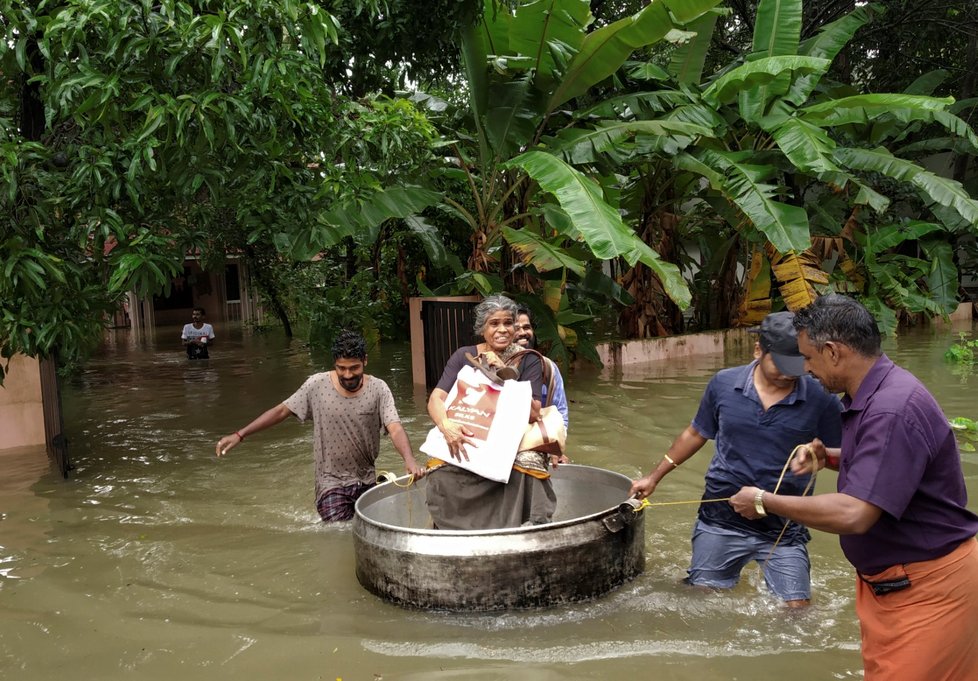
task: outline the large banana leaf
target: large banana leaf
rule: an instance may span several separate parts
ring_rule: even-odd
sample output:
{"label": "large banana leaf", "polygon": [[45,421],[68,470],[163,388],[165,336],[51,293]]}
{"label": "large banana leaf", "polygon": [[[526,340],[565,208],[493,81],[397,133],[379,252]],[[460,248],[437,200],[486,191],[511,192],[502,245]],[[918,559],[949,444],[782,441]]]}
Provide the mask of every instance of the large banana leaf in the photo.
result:
{"label": "large banana leaf", "polygon": [[972,144],[966,140],[953,137],[935,137],[928,139],[917,141],[898,148],[894,152],[902,156],[916,154],[930,155],[942,152],[950,152],[956,154],[978,154],[978,149]]}
{"label": "large banana leaf", "polygon": [[361,238],[357,239],[363,243],[372,244],[379,234],[379,228],[386,220],[394,218],[404,218],[419,213],[423,210],[438,203],[442,198],[442,193],[418,186],[397,186],[378,191],[355,206],[344,207],[335,212],[331,211],[327,213],[327,220],[335,225],[344,224],[354,225]]}
{"label": "large banana leaf", "polygon": [[469,25],[461,27],[460,36],[462,64],[465,72],[469,105],[478,141],[481,161],[486,164],[490,157],[488,142],[482,123],[488,106],[488,80],[486,71],[487,51],[487,31],[483,30],[484,26]]}
{"label": "large banana leaf", "polygon": [[578,52],[584,39],[586,26],[591,22],[590,4],[588,0],[537,0],[518,7],[509,32],[509,51],[532,57],[534,73],[548,78],[553,74],[555,67],[554,57],[548,45],[553,44],[566,46],[573,52]]}
{"label": "large banana leaf", "polygon": [[552,244],[538,235],[527,229],[514,229],[507,226],[502,229],[505,238],[512,248],[517,251],[523,259],[525,263],[534,267],[540,272],[546,272],[562,268],[569,270],[582,278],[585,273],[585,264],[579,260],[571,256],[563,249],[556,245]]}
{"label": "large banana leaf", "polygon": [[640,81],[667,81],[671,78],[670,73],[661,67],[651,62],[627,62],[624,66],[629,79]]}
{"label": "large banana leaf", "polygon": [[667,70],[674,76],[677,82],[695,84],[701,82],[706,55],[711,43],[716,22],[722,11],[718,10],[711,10],[689,24],[686,28],[695,33],[694,37],[673,51]]}
{"label": "large banana leaf", "polygon": [[586,163],[594,161],[600,154],[619,149],[623,140],[638,134],[672,138],[677,136],[686,138],[686,144],[701,136],[712,136],[712,130],[703,126],[677,121],[662,120],[621,121],[602,121],[596,128],[590,129],[569,128],[561,131],[551,144],[552,151],[571,163]]}
{"label": "large banana leaf", "polygon": [[836,162],[851,169],[878,173],[913,185],[934,203],[951,208],[978,230],[978,202],[972,199],[960,183],[937,175],[909,161],[892,156],[886,149],[881,148],[874,150],[845,148],[835,149],[834,155]]}
{"label": "large banana leaf", "polygon": [[577,119],[588,119],[595,116],[631,118],[645,114],[649,116],[659,113],[666,112],[690,102],[690,97],[687,93],[677,90],[661,90],[656,91],[629,93],[604,99],[593,106],[575,111],[573,116]]}
{"label": "large banana leaf", "polygon": [[859,29],[874,19],[885,10],[880,3],[870,3],[856,8],[845,16],[821,27],[814,36],[804,41],[799,45],[798,54],[829,59],[834,59],[848,43]]}
{"label": "large banana leaf", "polygon": [[[699,153],[700,162],[710,168],[714,181],[717,174],[721,175],[720,190],[726,198],[736,204],[744,214],[767,238],[779,252],[802,251],[810,247],[810,231],[807,214],[803,208],[778,201],[774,198],[779,188],[763,181],[773,175],[774,169],[767,166],[757,166],[739,162],[733,154],[705,150]],[[685,163],[689,169],[696,168],[694,164]]]}
{"label": "large banana leaf", "polygon": [[405,219],[405,223],[411,232],[415,234],[421,242],[432,264],[438,268],[446,268],[450,266],[450,260],[449,255],[437,227],[420,216],[410,216]]}
{"label": "large banana leaf", "polygon": [[706,127],[716,131],[714,136],[720,136],[719,132],[723,131],[726,127],[727,123],[719,113],[711,107],[705,104],[696,102],[682,105],[673,110],[668,114],[668,118],[672,120],[690,123]]}
{"label": "large banana leaf", "polygon": [[891,113],[897,110],[918,111],[941,111],[954,101],[952,97],[938,98],[918,95],[898,94],[866,94],[832,99],[805,107],[799,110],[800,116],[809,122],[817,125],[830,126],[852,123],[866,123],[873,118]]}
{"label": "large banana leaf", "polygon": [[406,218],[440,202],[442,197],[441,193],[417,186],[397,186],[379,191],[359,202],[340,205],[318,215],[316,223],[303,230],[287,233],[279,233],[272,237],[278,251],[297,261],[309,260],[325,249],[338,244],[346,237],[351,237],[362,243],[371,244],[376,240],[382,223],[391,218]]}
{"label": "large banana leaf", "polygon": [[665,261],[647,244],[636,236],[634,251],[630,254],[626,254],[626,262],[632,256],[647,266],[655,275],[663,285],[664,290],[669,297],[680,309],[684,310],[688,308],[691,302],[691,293],[679,269],[675,264]]}
{"label": "large banana leaf", "polygon": [[640,261],[649,266],[660,279],[667,294],[680,307],[687,307],[690,300],[690,293],[678,269],[673,265],[666,263],[629,228],[624,224],[617,209],[606,202],[599,185],[566,163],[554,156],[541,151],[529,151],[503,165],[508,168],[519,167],[534,179],[543,191],[553,195],[596,257],[606,260],[622,256],[631,266]]}
{"label": "large banana leaf", "polygon": [[278,248],[297,260],[309,259],[324,249],[337,244],[345,237],[350,236],[362,243],[371,244],[376,240],[381,224],[390,218],[406,218],[438,203],[443,196],[438,192],[417,186],[397,186],[379,191],[355,204],[346,204],[332,208],[319,216],[317,224],[312,226],[307,235],[299,239],[294,239],[287,243],[282,241],[277,242]]}
{"label": "large banana leaf", "polygon": [[952,245],[945,240],[934,240],[932,241],[922,241],[920,245],[929,259],[931,265],[927,278],[928,288],[932,298],[943,310],[946,315],[955,310],[958,304],[958,270],[954,264],[953,251]]}
{"label": "large banana leaf", "polygon": [[935,111],[933,120],[941,125],[953,134],[965,140],[971,145],[971,149],[967,153],[973,154],[978,152],[978,137],[971,126],[962,119],[952,113],[944,111]]}
{"label": "large banana leaf", "polygon": [[[588,91],[591,87],[609,77],[619,69],[635,49],[653,44],[661,40],[675,27],[670,17],[666,2],[662,0],[654,0],[636,14],[603,27],[587,35],[579,51],[570,62],[561,80],[550,97],[546,110],[550,112],[569,100]],[[689,22],[719,4],[721,0],[682,0],[682,2],[670,2],[669,6],[683,18],[678,21]]]}
{"label": "large banana leaf", "polygon": [[[509,55],[517,52],[510,47],[510,38],[514,17],[513,13],[503,3],[485,2],[483,8],[483,14],[477,28],[480,35],[480,43],[483,47],[483,55]],[[484,69],[487,60],[483,59],[481,63]]]}
{"label": "large banana leaf", "polygon": [[[779,127],[772,131],[772,137],[786,156],[797,169],[820,176],[827,174],[841,174],[842,170],[833,162],[831,155],[836,146],[835,142],[820,128],[805,121],[792,118]],[[840,183],[834,178],[836,184]]]}
{"label": "large banana leaf", "polygon": [[870,187],[855,179],[854,181],[859,190],[853,202],[858,205],[868,205],[878,213],[882,213],[887,210],[890,204],[890,199],[880,194]]}
{"label": "large banana leaf", "polygon": [[741,300],[738,312],[738,324],[742,326],[750,326],[759,324],[772,309],[771,288],[771,273],[769,261],[762,251],[755,248],[752,253],[744,287],[744,295]]}
{"label": "large banana leaf", "polygon": [[860,297],[860,302],[871,312],[878,322],[881,334],[888,336],[895,336],[898,325],[898,318],[896,312],[876,296]]}
{"label": "large banana leaf", "polygon": [[822,268],[820,260],[810,248],[800,252],[780,253],[769,243],[765,250],[771,264],[772,272],[779,283],[778,286],[781,296],[789,310],[800,310],[812,303],[828,283],[829,278]]}
{"label": "large banana leaf", "polygon": [[930,95],[942,84],[946,81],[949,76],[949,72],[941,69],[936,69],[923,74],[917,78],[902,91],[906,94]]}
{"label": "large banana leaf", "polygon": [[778,56],[776,57],[767,57],[748,62],[728,72],[713,83],[703,92],[703,100],[714,105],[728,104],[736,100],[741,92],[768,84],[784,74],[802,75],[815,73],[824,74],[832,63],[827,59],[799,56]]}
{"label": "large banana leaf", "polygon": [[[606,202],[599,185],[557,157],[541,151],[529,151],[503,164],[507,168],[519,167],[537,182],[542,190],[554,196],[572,223],[588,244],[596,257],[606,260],[632,253],[636,236],[623,222],[617,209]],[[636,258],[632,258],[629,264],[634,264]]]}
{"label": "large banana leaf", "polygon": [[528,75],[524,77],[489,86],[490,97],[484,124],[484,128],[494,155],[501,158],[508,158],[530,142],[533,138],[540,119],[540,113],[535,99],[536,91],[532,85],[532,77]]}
{"label": "large banana leaf", "polygon": [[[752,61],[758,57],[772,57],[796,55],[801,32],[802,18],[802,0],[761,0],[758,6],[753,38],[753,50],[748,59]],[[742,118],[747,121],[757,121],[768,115],[768,109],[773,100],[787,93],[792,83],[792,73],[783,72],[771,81],[753,87],[742,89],[738,94],[738,105]]]}
{"label": "large banana leaf", "polygon": [[753,39],[753,53],[770,57],[797,54],[803,18],[802,0],[762,0],[758,3]]}
{"label": "large banana leaf", "polygon": [[554,230],[572,241],[577,242],[583,241],[583,236],[579,231],[574,223],[564,210],[559,205],[552,203],[545,203],[538,208],[546,226]]}
{"label": "large banana leaf", "polygon": [[701,176],[708,181],[710,187],[713,191],[722,192],[724,187],[724,172],[712,167],[698,158],[688,153],[683,153],[676,156],[674,163],[677,168],[691,172]]}
{"label": "large banana leaf", "polygon": [[[816,35],[800,44],[797,54],[833,60],[852,38],[857,30],[874,19],[883,10],[880,4],[869,4],[857,8],[842,18],[821,27]],[[810,75],[796,78],[785,96],[786,100],[800,107],[810,96],[820,79]]]}
{"label": "large banana leaf", "polygon": [[944,127],[950,132],[963,140],[970,149],[964,153],[973,153],[978,146],[978,137],[965,121],[946,111],[939,110],[874,107],[873,108],[843,112],[837,119],[833,119],[829,124],[834,125],[852,123],[861,124],[871,122],[869,142],[878,145],[890,138],[899,142],[918,130],[922,126],[911,123],[936,123]]}
{"label": "large banana leaf", "polygon": [[875,255],[882,254],[908,240],[916,241],[929,234],[944,231],[944,227],[937,223],[913,220],[884,226],[863,235],[859,240],[865,252]]}

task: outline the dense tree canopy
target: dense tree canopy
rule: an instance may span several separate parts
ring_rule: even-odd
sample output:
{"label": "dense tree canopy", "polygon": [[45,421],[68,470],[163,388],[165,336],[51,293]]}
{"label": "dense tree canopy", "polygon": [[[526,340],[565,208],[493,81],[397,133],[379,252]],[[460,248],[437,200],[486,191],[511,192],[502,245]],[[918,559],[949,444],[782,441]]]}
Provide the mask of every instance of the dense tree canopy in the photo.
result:
{"label": "dense tree canopy", "polygon": [[[792,301],[795,288],[843,287],[873,298],[880,314],[945,311],[957,300],[956,279],[978,258],[974,196],[976,35],[974,3],[927,0],[883,0],[879,3],[713,0],[302,1],[298,0],[61,0],[1,0],[0,5],[0,249],[0,352],[81,358],[98,338],[104,318],[127,289],[147,296],[166,288],[189,250],[216,269],[229,251],[248,259],[269,306],[285,322],[298,317],[315,334],[336,322],[396,325],[405,296],[426,291],[505,290],[541,300],[542,334],[563,351],[603,313],[627,306],[621,329],[636,336],[681,331],[688,316],[706,327],[749,318],[751,301],[777,306]],[[363,303],[361,317],[351,319],[350,295]]]}
{"label": "dense tree canopy", "polygon": [[[0,347],[5,354],[78,356],[97,339],[104,315],[128,288],[147,296],[167,286],[189,249],[210,253],[258,244],[258,252],[295,241],[294,233],[339,228],[326,222],[326,209],[369,193],[391,176],[408,173],[427,157],[433,131],[410,103],[374,97],[354,99],[341,93],[357,88],[325,77],[341,52],[342,27],[326,4],[280,0],[118,3],[112,0],[75,0],[67,2],[5,2],[0,10],[4,35],[0,47],[0,124],[3,275],[0,285]],[[348,58],[368,61],[370,52],[362,51]]]}

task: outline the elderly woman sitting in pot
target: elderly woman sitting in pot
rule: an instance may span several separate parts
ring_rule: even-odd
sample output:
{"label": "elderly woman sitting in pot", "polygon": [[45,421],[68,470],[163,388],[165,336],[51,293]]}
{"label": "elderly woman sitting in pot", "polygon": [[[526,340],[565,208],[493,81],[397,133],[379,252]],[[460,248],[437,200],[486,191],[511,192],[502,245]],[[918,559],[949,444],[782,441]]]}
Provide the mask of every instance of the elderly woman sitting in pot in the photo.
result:
{"label": "elderly woman sitting in pot", "polygon": [[[498,482],[452,465],[442,465],[428,475],[427,506],[436,528],[458,530],[494,529],[549,523],[557,503],[547,467],[552,458],[547,454],[530,450],[518,452],[507,484]],[[467,426],[454,422],[447,417],[446,400],[461,369],[471,363],[469,358],[476,357],[484,364],[487,357],[504,363],[523,349],[514,342],[517,304],[505,296],[496,295],[485,298],[475,309],[475,332],[485,340],[477,345],[460,347],[448,361],[443,373],[428,402],[428,414],[444,437],[451,455],[461,461],[464,445],[470,444],[473,433]],[[529,420],[534,423],[539,416],[543,371],[539,355],[527,354],[519,358],[519,380],[531,382],[533,399]],[[429,462],[429,467],[442,463],[436,459]],[[504,370],[498,374],[505,378]]]}

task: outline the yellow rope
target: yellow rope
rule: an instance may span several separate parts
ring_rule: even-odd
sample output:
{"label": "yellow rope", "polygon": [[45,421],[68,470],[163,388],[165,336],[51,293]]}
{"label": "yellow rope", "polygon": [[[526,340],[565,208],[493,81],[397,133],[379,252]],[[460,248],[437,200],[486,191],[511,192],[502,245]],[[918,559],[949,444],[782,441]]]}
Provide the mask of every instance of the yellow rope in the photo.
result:
{"label": "yellow rope", "polygon": [[[647,498],[642,500],[639,506],[634,509],[636,513],[647,507],[654,507],[687,504],[696,504],[729,501],[731,497],[714,499],[697,499],[663,502],[649,502]],[[772,494],[777,494],[792,460],[799,449],[804,448],[805,444],[798,444],[790,453],[783,467]],[[774,551],[781,540],[791,520],[785,520],[785,524],[771,548],[764,562],[768,562]],[[815,484],[817,473],[817,467],[813,466],[813,471],[809,482],[803,491],[801,496],[806,496]]]}
{"label": "yellow rope", "polygon": [[409,474],[407,482],[403,484],[399,483],[396,474],[389,471],[380,471],[377,475],[377,477],[391,476],[389,481],[395,485],[395,486],[405,488],[410,487],[415,482],[415,478],[414,474]]}
{"label": "yellow rope", "polygon": [[732,498],[726,498],[704,499],[697,499],[663,502],[649,502],[647,498],[643,499],[639,507],[635,509],[636,512],[647,507],[653,507],[674,505],[687,504],[697,504],[715,502],[729,501]]}
{"label": "yellow rope", "polygon": [[[390,480],[396,487],[408,488],[418,480],[413,473],[407,475],[408,480],[403,484],[398,482],[397,474],[389,471],[379,471],[376,477],[390,476]],[[435,465],[431,465],[425,470],[424,474],[425,476],[438,469],[449,464],[442,462]]]}
{"label": "yellow rope", "polygon": [[[776,494],[783,480],[789,465],[798,450],[807,446],[803,444],[798,444],[790,453],[786,461],[774,490],[773,489],[772,494]],[[773,553],[783,536],[787,528],[792,521],[787,518],[780,532],[764,561],[765,565],[770,559]],[[812,475],[801,496],[807,496],[809,492],[813,487],[815,483],[817,474],[817,467],[813,462],[812,469]]]}

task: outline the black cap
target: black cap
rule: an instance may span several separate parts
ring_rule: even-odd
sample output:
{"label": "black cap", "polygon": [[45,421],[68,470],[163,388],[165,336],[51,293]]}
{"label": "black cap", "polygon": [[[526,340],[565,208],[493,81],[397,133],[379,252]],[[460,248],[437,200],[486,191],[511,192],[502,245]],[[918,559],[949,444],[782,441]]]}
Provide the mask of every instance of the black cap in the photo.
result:
{"label": "black cap", "polygon": [[770,314],[765,317],[759,328],[752,329],[751,332],[759,334],[759,342],[762,349],[771,355],[776,367],[784,376],[797,377],[804,374],[804,358],[799,351],[797,341],[797,333],[793,325],[793,312],[784,311]]}

